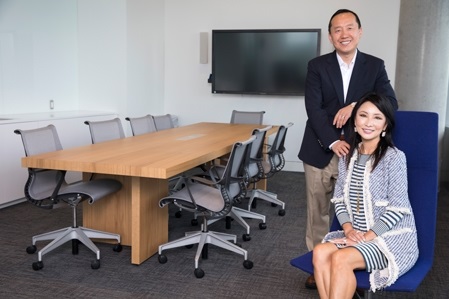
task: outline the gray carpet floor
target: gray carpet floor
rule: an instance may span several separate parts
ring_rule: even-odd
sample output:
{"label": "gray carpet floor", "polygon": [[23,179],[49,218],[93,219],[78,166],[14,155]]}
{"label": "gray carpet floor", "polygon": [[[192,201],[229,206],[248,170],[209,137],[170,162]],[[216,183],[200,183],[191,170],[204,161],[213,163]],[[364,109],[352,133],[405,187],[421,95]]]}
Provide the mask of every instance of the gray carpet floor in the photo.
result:
{"label": "gray carpet floor", "polygon": [[[239,243],[248,251],[250,260],[254,261],[254,267],[250,270],[243,268],[243,257],[210,245],[208,260],[200,260],[200,266],[205,272],[205,278],[198,279],[193,275],[195,248],[182,248],[166,250],[167,264],[159,264],[156,254],[139,266],[130,264],[130,248],[125,246],[120,253],[114,252],[111,245],[98,243],[102,256],[100,269],[92,271],[90,264],[96,256],[82,245],[78,255],[72,255],[70,242],[43,257],[44,269],[35,272],[30,265],[37,260],[37,255],[28,255],[25,250],[33,235],[71,225],[70,209],[64,208],[49,211],[37,208],[27,202],[0,210],[0,298],[222,298],[318,298],[317,292],[303,287],[307,274],[289,264],[289,260],[307,251],[304,240],[306,206],[304,190],[304,173],[281,172],[268,181],[268,190],[278,193],[278,198],[286,202],[286,215],[282,217],[277,215],[278,209],[260,200],[255,211],[267,215],[267,230],[259,230],[257,220],[248,220],[251,226],[251,240],[247,242],[242,241],[243,228],[233,222],[231,229],[226,229],[223,220],[212,225],[209,229],[237,234]],[[440,192],[436,252],[433,269],[415,293],[398,293],[376,292],[375,298],[449,298],[449,277],[446,273],[449,266],[449,219],[448,188],[442,185]],[[180,219],[174,217],[175,208],[170,208],[169,240],[181,237],[184,232],[198,229],[190,225],[191,214],[185,211]],[[38,249],[44,245],[37,243]]]}

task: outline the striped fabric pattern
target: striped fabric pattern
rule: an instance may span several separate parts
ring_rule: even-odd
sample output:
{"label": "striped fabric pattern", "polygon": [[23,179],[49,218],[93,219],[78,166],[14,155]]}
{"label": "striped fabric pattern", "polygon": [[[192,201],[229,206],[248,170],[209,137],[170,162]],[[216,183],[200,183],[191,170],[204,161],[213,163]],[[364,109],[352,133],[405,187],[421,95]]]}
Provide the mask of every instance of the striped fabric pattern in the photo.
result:
{"label": "striped fabric pattern", "polygon": [[362,243],[355,246],[361,253],[363,255],[366,265],[366,270],[367,272],[371,272],[374,270],[380,270],[386,268],[388,265],[388,261],[385,256],[380,251],[376,244],[372,243],[373,242],[369,242],[367,243]]}
{"label": "striped fabric pattern", "polygon": [[350,204],[353,215],[353,227],[358,230],[363,231],[367,231],[367,227],[365,215],[364,202],[364,193],[363,188],[364,184],[364,180],[365,164],[361,164],[355,163],[354,166],[350,183],[349,192]]}
{"label": "striped fabric pattern", "polygon": [[[406,158],[403,152],[396,148],[388,148],[384,156],[374,170],[372,170],[372,160],[368,159],[363,175],[363,180],[366,186],[363,191],[363,206],[367,228],[373,230],[379,236],[371,241],[385,257],[388,262],[386,269],[372,269],[370,276],[371,291],[375,291],[390,285],[400,276],[411,268],[417,260],[419,253],[417,242],[416,228],[412,209],[408,199],[407,166]],[[359,155],[356,150],[352,157],[343,157],[339,163],[339,176],[336,183],[333,197],[331,202],[335,204],[338,220],[340,221],[348,218],[352,222],[355,217],[352,206],[350,192],[354,193],[354,184],[351,188],[352,175]],[[328,233],[322,242],[326,242],[331,239],[344,237],[344,232],[340,230]],[[345,161],[350,159],[348,168]]]}

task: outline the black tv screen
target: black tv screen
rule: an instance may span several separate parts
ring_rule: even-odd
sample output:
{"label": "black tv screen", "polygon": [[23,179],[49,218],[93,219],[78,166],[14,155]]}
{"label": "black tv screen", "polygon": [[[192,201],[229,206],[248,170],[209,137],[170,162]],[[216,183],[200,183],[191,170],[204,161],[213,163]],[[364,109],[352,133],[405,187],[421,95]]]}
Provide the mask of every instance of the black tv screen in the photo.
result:
{"label": "black tv screen", "polygon": [[211,80],[213,93],[255,94],[280,95],[304,95],[306,73],[308,61],[320,54],[320,39],[321,29],[290,29],[278,30],[212,30],[212,69]]}

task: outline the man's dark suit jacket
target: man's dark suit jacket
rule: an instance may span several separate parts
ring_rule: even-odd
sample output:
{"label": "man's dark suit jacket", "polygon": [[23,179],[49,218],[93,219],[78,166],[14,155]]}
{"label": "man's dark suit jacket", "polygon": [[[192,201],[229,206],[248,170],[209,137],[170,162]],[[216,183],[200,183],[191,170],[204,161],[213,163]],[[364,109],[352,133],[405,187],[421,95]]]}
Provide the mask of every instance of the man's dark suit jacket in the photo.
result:
{"label": "man's dark suit jacket", "polygon": [[[328,165],[334,153],[329,148],[330,144],[339,139],[342,130],[337,128],[332,124],[335,114],[343,107],[357,101],[368,92],[375,92],[385,96],[392,102],[394,109],[398,107],[396,98],[385,69],[384,61],[376,57],[358,51],[348,89],[346,101],[345,103],[342,78],[339,64],[335,52],[320,56],[309,61],[305,93],[305,104],[308,117],[301,147],[298,156],[303,162],[318,168],[323,168]],[[349,128],[348,121],[344,128],[345,136],[351,136],[354,128]]]}

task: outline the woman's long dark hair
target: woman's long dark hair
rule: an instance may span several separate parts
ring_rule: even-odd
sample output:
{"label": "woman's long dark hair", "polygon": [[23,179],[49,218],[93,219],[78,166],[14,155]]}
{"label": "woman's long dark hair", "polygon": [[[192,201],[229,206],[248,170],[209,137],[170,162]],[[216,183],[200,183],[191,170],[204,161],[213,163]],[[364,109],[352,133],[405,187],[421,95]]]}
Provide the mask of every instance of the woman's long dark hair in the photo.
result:
{"label": "woman's long dark hair", "polygon": [[[380,111],[384,114],[386,122],[385,136],[380,138],[380,140],[375,150],[371,155],[371,157],[374,161],[372,171],[377,166],[379,162],[385,154],[388,147],[393,147],[394,145],[392,138],[392,131],[395,125],[395,111],[390,101],[385,97],[381,95],[374,93],[368,93],[359,100],[355,106],[352,112],[350,120],[350,126],[355,127],[355,119],[358,111],[363,103],[369,102],[376,106]],[[350,150],[347,156],[346,164],[348,168],[350,159],[358,145],[362,141],[360,136],[356,131],[354,133]]]}

